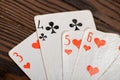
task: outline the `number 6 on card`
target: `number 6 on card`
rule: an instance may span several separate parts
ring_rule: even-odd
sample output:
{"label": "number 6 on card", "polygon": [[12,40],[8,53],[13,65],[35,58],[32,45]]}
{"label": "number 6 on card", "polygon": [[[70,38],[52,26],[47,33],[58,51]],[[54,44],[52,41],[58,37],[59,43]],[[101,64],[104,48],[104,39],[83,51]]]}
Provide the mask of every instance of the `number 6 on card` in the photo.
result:
{"label": "number 6 on card", "polygon": [[118,44],[120,40],[118,35],[114,34],[101,32],[96,30],[91,29],[87,29],[84,34],[82,44],[81,42],[81,47],[79,52],[78,55],[77,62],[75,66],[71,80],[97,80],[105,71],[111,64],[116,58],[120,53],[118,51]]}
{"label": "number 6 on card", "polygon": [[89,42],[93,41],[92,40],[93,33],[91,32],[88,33],[87,41]]}

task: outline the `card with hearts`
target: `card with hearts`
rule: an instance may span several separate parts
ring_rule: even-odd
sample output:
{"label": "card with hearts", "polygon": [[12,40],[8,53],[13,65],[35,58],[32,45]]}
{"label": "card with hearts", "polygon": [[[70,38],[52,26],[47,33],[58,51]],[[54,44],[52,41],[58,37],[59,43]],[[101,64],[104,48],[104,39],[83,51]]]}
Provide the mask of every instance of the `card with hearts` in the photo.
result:
{"label": "card with hearts", "polygon": [[79,30],[81,31],[87,28],[91,28],[96,29],[95,26],[95,25],[92,14],[91,13],[89,10],[85,10],[81,11],[78,11],[66,12],[50,14],[45,15],[41,15],[35,16],[35,21],[36,29],[38,34],[39,40],[41,43],[41,50],[43,57],[45,65],[46,70],[47,72],[46,71],[49,80],[62,80],[62,47],[61,49],[62,43],[62,35],[61,35],[64,30],[68,30],[79,31]]}
{"label": "card with hearts", "polygon": [[26,39],[19,44],[11,50],[9,51],[9,55],[16,64],[22,69],[31,80],[47,80],[46,73],[45,68],[44,70],[44,65],[40,50],[40,43],[37,37],[37,33],[35,32]]}
{"label": "card with hearts", "polygon": [[120,70],[119,72],[120,63],[119,65],[120,59],[120,39],[119,35],[111,33],[107,33],[96,30],[96,28],[94,20],[91,11],[87,10],[82,10],[80,11],[73,11],[56,13],[43,15],[38,15],[34,17],[36,32],[35,32],[19,44],[9,51],[9,55],[12,59],[26,74],[31,80],[120,80]]}
{"label": "card with hearts", "polygon": [[87,29],[84,34],[81,45],[78,55],[76,63],[74,69],[73,74],[71,80],[96,80],[104,73],[119,55],[120,53],[118,49],[118,41],[120,41],[119,36],[115,34],[101,32],[96,30],[91,29]]}
{"label": "card with hearts", "polygon": [[62,42],[63,56],[63,80],[70,80],[70,76],[71,77],[74,66],[78,53],[82,40],[82,38],[84,31],[75,31],[77,32],[73,31],[66,31],[65,33],[64,31],[62,38]]}

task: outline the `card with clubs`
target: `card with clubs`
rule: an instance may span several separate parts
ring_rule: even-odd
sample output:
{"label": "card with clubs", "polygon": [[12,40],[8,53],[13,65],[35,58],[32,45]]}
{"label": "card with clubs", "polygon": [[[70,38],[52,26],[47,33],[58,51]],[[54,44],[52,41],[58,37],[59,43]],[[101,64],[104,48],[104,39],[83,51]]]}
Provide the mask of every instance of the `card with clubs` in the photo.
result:
{"label": "card with clubs", "polygon": [[81,31],[87,28],[91,28],[96,29],[95,26],[95,25],[92,14],[91,13],[89,10],[84,10],[82,11],[78,11],[66,12],[50,14],[45,15],[41,15],[35,16],[35,19],[34,17],[37,32],[39,39],[39,40],[41,43],[41,51],[43,56],[44,64],[45,62],[45,66],[47,73],[46,71],[49,80],[62,80],[62,47],[61,49],[62,43],[62,32],[65,30]]}
{"label": "card with clubs", "polygon": [[71,80],[97,80],[105,71],[119,55],[120,53],[118,49],[119,44],[118,44],[120,40],[118,36],[118,35],[110,33],[106,33],[91,29],[87,29],[84,34],[81,45],[78,55],[76,64],[75,65]]}
{"label": "card with clubs", "polygon": [[37,37],[37,33],[35,32],[26,39],[19,44],[11,50],[9,51],[9,55],[16,64],[22,69],[31,80],[47,80],[46,74],[45,72],[44,65],[40,50],[40,43]]}
{"label": "card with clubs", "polygon": [[62,42],[63,56],[63,80],[70,80],[70,79],[74,66],[78,53],[82,39],[82,38],[84,31],[66,31],[63,33]]}

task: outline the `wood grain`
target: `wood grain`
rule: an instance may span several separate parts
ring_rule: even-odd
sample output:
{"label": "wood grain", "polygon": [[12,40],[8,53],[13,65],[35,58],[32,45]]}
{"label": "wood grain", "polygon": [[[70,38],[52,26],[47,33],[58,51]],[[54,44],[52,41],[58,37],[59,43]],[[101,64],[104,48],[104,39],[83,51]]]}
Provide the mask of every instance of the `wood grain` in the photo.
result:
{"label": "wood grain", "polygon": [[83,9],[87,9],[91,10],[94,16],[95,21],[97,28],[98,29],[102,31],[109,32],[117,33],[120,34],[120,0],[65,0],[63,1],[67,2],[72,5],[81,10]]}
{"label": "wood grain", "polygon": [[97,28],[98,29],[102,31],[108,32],[112,32],[120,34],[120,1],[118,0],[0,0],[0,80],[29,80],[29,79],[17,65],[10,59],[8,55],[8,51],[18,44],[23,40],[26,38],[35,31],[34,20],[33,20],[35,15],[38,15],[52,13],[70,11],[87,9],[91,10],[94,16],[95,21]]}

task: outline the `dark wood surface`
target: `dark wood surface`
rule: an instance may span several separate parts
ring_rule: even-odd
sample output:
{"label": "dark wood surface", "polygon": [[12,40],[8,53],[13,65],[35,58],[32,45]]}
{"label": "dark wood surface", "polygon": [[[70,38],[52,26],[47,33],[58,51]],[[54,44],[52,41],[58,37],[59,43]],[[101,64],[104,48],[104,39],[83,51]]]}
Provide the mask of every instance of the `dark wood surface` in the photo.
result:
{"label": "dark wood surface", "polygon": [[33,18],[34,18],[35,15],[45,14],[59,12],[71,11],[87,9],[91,10],[94,16],[95,22],[98,30],[100,30],[106,32],[111,32],[120,34],[120,0],[63,0],[65,1],[59,0],[0,0],[0,80],[29,80],[29,79],[17,65],[10,59],[8,55],[8,51],[18,44],[23,40],[26,38],[35,31],[35,27]]}

